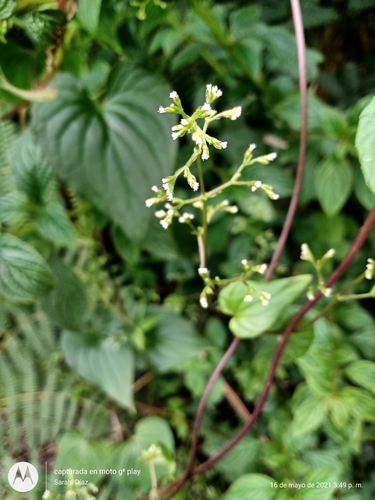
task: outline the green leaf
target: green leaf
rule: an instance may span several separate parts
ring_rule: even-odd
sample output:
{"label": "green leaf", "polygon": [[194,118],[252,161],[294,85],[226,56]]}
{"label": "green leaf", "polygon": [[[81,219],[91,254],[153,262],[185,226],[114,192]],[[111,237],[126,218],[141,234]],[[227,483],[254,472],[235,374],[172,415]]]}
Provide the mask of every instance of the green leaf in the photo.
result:
{"label": "green leaf", "polygon": [[[77,431],[63,433],[57,444],[57,453],[54,468],[58,470],[66,470],[69,463],[69,469],[77,470],[81,470],[84,474],[76,475],[75,479],[87,480],[97,485],[99,480],[103,477],[98,471],[113,468],[113,464],[111,457],[113,450],[110,442],[102,441],[92,441],[87,439]],[[65,475],[58,478],[64,480],[70,479]],[[98,474],[90,474],[90,470],[97,470]],[[59,489],[61,492],[61,485]]]}
{"label": "green leaf", "polygon": [[[298,93],[294,93],[292,94],[288,93],[287,97],[276,105],[273,110],[275,114],[285,121],[293,130],[300,130],[301,124],[300,101],[300,97]],[[308,96],[308,107],[309,111],[308,116],[308,130],[321,130],[323,127],[323,117],[326,105],[313,94],[309,93]]]}
{"label": "green leaf", "polygon": [[371,397],[367,391],[360,389],[356,387],[345,387],[340,394],[340,398],[348,402],[351,406],[351,412],[353,416],[359,419],[371,422],[375,422],[375,398]]}
{"label": "green leaf", "polygon": [[192,323],[185,319],[172,314],[163,314],[153,333],[153,337],[147,351],[151,363],[160,371],[165,371],[180,368],[185,361],[198,356],[201,352],[205,350],[206,345],[195,329]]}
{"label": "green leaf", "polygon": [[39,253],[26,243],[16,237],[9,235],[0,235],[0,293],[12,300],[24,302],[36,301],[46,295],[51,289],[55,282],[51,271],[46,262]]}
{"label": "green leaf", "polygon": [[35,223],[39,232],[43,237],[59,246],[71,246],[76,244],[77,240],[74,231],[73,225],[71,222],[62,206],[56,203],[45,206],[35,217]]}
{"label": "green leaf", "polygon": [[340,158],[333,156],[329,156],[317,168],[315,181],[316,193],[323,210],[327,216],[332,216],[337,214],[341,209],[347,200],[351,191],[352,183],[352,172],[347,162]]}
{"label": "green leaf", "polygon": [[293,427],[293,433],[297,436],[310,432],[318,428],[323,421],[327,410],[327,405],[323,396],[317,395],[310,395],[302,401],[302,403],[298,405],[294,412]]}
{"label": "green leaf", "polygon": [[[330,500],[334,498],[333,494],[336,489],[333,483],[338,483],[340,480],[340,469],[336,467],[324,467],[311,472],[305,477],[303,482],[307,485],[314,485],[314,487],[308,487],[303,490],[303,495],[300,499],[307,500]],[[323,487],[318,488],[317,486],[318,482]]]}
{"label": "green leaf", "polygon": [[[149,469],[148,465],[141,457],[142,451],[147,450],[152,444],[166,449],[167,453],[163,456],[167,454],[174,456],[175,448],[173,434],[167,421],[158,417],[148,417],[137,422],[133,436],[123,445],[119,448],[115,462],[118,468],[123,468],[127,470],[134,469],[141,470],[138,476],[132,475],[126,476],[126,483],[141,488],[142,491],[149,492],[151,487]],[[156,475],[158,478],[170,472],[169,461],[163,460],[164,457],[155,462]],[[118,484],[122,486],[125,478],[117,477]]]}
{"label": "green leaf", "polygon": [[242,476],[234,482],[221,498],[221,500],[273,500],[276,496],[277,490],[272,485],[275,481],[274,479],[263,474],[247,474]]}
{"label": "green leaf", "polygon": [[355,174],[355,184],[354,188],[355,194],[358,200],[365,209],[370,210],[375,206],[375,196],[370,190],[367,186],[365,180],[361,171],[356,169]]}
{"label": "green leaf", "polygon": [[97,30],[99,22],[102,0],[79,0],[78,4],[78,8],[77,17],[80,23],[88,32],[93,33]]}
{"label": "green leaf", "polygon": [[129,238],[140,240],[146,236],[150,219],[154,212],[146,207],[144,201],[152,196],[151,187],[156,184],[160,186],[162,178],[169,174],[174,165],[176,146],[170,135],[170,127],[175,120],[169,115],[160,115],[157,111],[159,104],[168,103],[168,87],[157,77],[123,63],[110,75],[107,95],[101,103],[93,103],[79,80],[69,75],[59,75],[54,82],[60,94],[54,102],[34,106],[33,122],[42,146],[61,177],[92,201],[124,231]]}
{"label": "green leaf", "polygon": [[26,130],[16,142],[11,160],[12,168],[18,190],[25,194],[31,202],[39,206],[47,201],[48,197],[53,193],[53,172],[51,167],[46,161],[40,147],[36,142],[30,130]]}
{"label": "green leaf", "polygon": [[347,367],[345,369],[345,373],[348,378],[353,382],[375,393],[375,363],[365,360],[360,360],[352,363]]}
{"label": "green leaf", "polygon": [[3,20],[8,18],[12,15],[13,11],[16,6],[16,0],[0,0],[0,20]]}
{"label": "green leaf", "polygon": [[360,116],[356,137],[356,141],[355,141],[362,170],[366,183],[372,193],[375,194],[375,98],[373,98],[369,105],[363,110]]}
{"label": "green leaf", "polygon": [[108,396],[116,401],[123,407],[132,409],[134,406],[133,399],[134,357],[132,350],[125,345],[118,346],[111,338],[101,338],[96,335],[88,333],[84,334],[74,333],[76,332],[65,331],[62,338],[62,347],[67,363],[74,369],[84,378],[100,387]]}
{"label": "green leaf", "polygon": [[239,282],[232,283],[223,289],[219,295],[219,304],[221,311],[234,317],[230,320],[229,326],[234,335],[243,338],[249,338],[258,336],[273,326],[278,318],[288,305],[292,303],[306,288],[311,280],[311,275],[303,275],[299,276],[286,278],[267,283],[263,283],[247,281],[247,285],[252,288],[259,291],[263,291],[271,295],[268,305],[263,306],[259,298],[255,292],[253,295],[253,300],[245,303],[244,299],[247,292],[247,286]]}
{"label": "green leaf", "polygon": [[335,394],[328,399],[330,415],[331,420],[334,426],[338,429],[342,429],[347,423],[349,419],[350,415],[350,406],[347,401],[345,401]]}
{"label": "green leaf", "polygon": [[294,332],[289,339],[284,351],[282,355],[282,361],[287,363],[291,363],[301,356],[305,354],[305,353],[311,345],[314,338],[314,329],[313,325],[311,325],[302,331]]}
{"label": "green leaf", "polygon": [[82,326],[88,310],[88,298],[86,292],[86,288],[84,284],[78,277],[71,268],[67,266],[58,259],[54,259],[51,263],[51,267],[57,278],[57,286],[49,295],[42,304],[43,308],[49,316],[51,320],[64,328],[72,330],[79,330]]}
{"label": "green leaf", "polygon": [[237,40],[243,39],[253,35],[253,25],[259,20],[261,12],[258,6],[249,6],[241,8],[235,9],[235,11],[231,13],[229,17],[230,31],[232,37]]}

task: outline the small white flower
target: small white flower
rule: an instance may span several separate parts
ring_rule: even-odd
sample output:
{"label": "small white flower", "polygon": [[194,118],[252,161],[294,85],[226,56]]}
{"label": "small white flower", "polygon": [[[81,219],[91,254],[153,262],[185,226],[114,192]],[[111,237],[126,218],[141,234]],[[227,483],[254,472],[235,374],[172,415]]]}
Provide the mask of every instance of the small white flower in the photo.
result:
{"label": "small white flower", "polygon": [[244,299],[245,302],[251,302],[253,299],[252,295],[249,294],[245,296]]}
{"label": "small white flower", "polygon": [[200,298],[200,304],[202,308],[207,309],[208,307],[208,302],[206,297],[202,296]]}
{"label": "small white flower", "polygon": [[169,209],[167,213],[168,213],[169,216],[173,216],[174,214],[174,210],[173,209]]}
{"label": "small white flower", "polygon": [[159,111],[157,112],[161,114],[166,113],[166,109],[164,107],[160,106],[158,110]]}
{"label": "small white flower", "polygon": [[192,184],[192,189],[195,191],[197,191],[199,187],[199,182],[194,182],[193,186]]}
{"label": "small white flower", "polygon": [[252,192],[256,191],[256,190],[262,186],[262,185],[261,181],[255,181],[252,187],[251,188]]}
{"label": "small white flower", "polygon": [[229,213],[234,214],[238,213],[238,207],[236,205],[232,205],[234,206],[228,207],[226,211]]}
{"label": "small white flower", "polygon": [[208,275],[209,273],[208,269],[205,267],[201,267],[203,268],[198,268],[198,274],[201,276]]}
{"label": "small white flower", "polygon": [[185,223],[186,219],[182,216],[181,215],[178,219],[179,223]]}
{"label": "small white flower", "polygon": [[157,192],[158,190],[157,186],[155,185],[154,186],[153,185],[151,189],[153,192]]}
{"label": "small white flower", "polygon": [[278,194],[274,193],[270,193],[270,198],[274,200],[278,200],[280,196]]}
{"label": "small white flower", "polygon": [[372,259],[370,258],[366,261],[368,262],[366,265],[365,278],[369,280],[373,278],[374,268],[375,261]]}
{"label": "small white flower", "polygon": [[274,152],[272,153],[271,153],[267,155],[266,156],[267,160],[272,161],[275,159],[276,159],[277,155],[278,154]]}
{"label": "small white flower", "polygon": [[231,117],[231,120],[235,120],[240,117],[241,113],[242,113],[242,109],[241,106],[237,106],[239,107],[236,107]]}
{"label": "small white flower", "polygon": [[148,206],[148,208],[152,206],[155,202],[155,199],[153,198],[149,198],[151,199],[147,199],[145,202],[147,208]]}
{"label": "small white flower", "polygon": [[201,156],[202,160],[207,160],[209,158],[209,154],[207,152],[203,152]]}
{"label": "small white flower", "polygon": [[326,257],[328,258],[332,258],[335,254],[335,250],[336,249],[332,248],[326,253]]}
{"label": "small white flower", "polygon": [[305,243],[304,242],[301,246],[301,252],[300,259],[303,260],[310,260],[312,255],[311,256],[311,252],[307,244]]}
{"label": "small white flower", "polygon": [[267,265],[265,264],[261,264],[258,270],[259,275],[260,274],[264,274],[265,273],[267,269]]}
{"label": "small white flower", "polygon": [[251,152],[256,148],[256,145],[254,144],[250,144],[249,149],[250,153]]}
{"label": "small white flower", "polygon": [[269,301],[267,299],[263,298],[261,300],[262,305],[264,306],[268,305]]}
{"label": "small white flower", "polygon": [[225,142],[220,142],[221,147],[224,149],[228,148],[227,147],[227,141],[223,141]]}
{"label": "small white flower", "polygon": [[313,301],[315,296],[315,292],[312,288],[311,290],[309,289],[307,293],[307,296],[308,300]]}
{"label": "small white flower", "polygon": [[197,145],[198,147],[202,145],[203,142],[201,136],[198,136],[195,140],[196,147]]}
{"label": "small white flower", "polygon": [[173,195],[171,194],[170,193],[167,197],[167,198],[169,201],[173,201]]}
{"label": "small white flower", "polygon": [[173,140],[175,140],[179,137],[179,133],[177,132],[172,132],[172,135],[171,133]]}
{"label": "small white flower", "polygon": [[247,259],[242,259],[241,262],[242,265],[246,266],[248,263]]}
{"label": "small white flower", "polygon": [[177,97],[178,97],[178,95],[176,91],[172,91],[169,95],[170,98],[173,99]]}
{"label": "small white flower", "polygon": [[155,212],[155,216],[158,218],[162,218],[166,216],[166,212],[164,210],[160,210]]}
{"label": "small white flower", "polygon": [[184,119],[181,119],[180,123],[185,126],[188,125],[188,121],[187,120],[183,118]]}
{"label": "small white flower", "polygon": [[332,295],[332,288],[325,288],[324,292],[324,296],[329,297]]}
{"label": "small white flower", "polygon": [[201,109],[204,111],[210,111],[211,109],[210,103],[209,105],[206,101],[205,103],[202,107]]}
{"label": "small white flower", "polygon": [[162,219],[164,220],[160,220],[160,223],[164,229],[167,229],[169,225],[167,221],[168,220]]}

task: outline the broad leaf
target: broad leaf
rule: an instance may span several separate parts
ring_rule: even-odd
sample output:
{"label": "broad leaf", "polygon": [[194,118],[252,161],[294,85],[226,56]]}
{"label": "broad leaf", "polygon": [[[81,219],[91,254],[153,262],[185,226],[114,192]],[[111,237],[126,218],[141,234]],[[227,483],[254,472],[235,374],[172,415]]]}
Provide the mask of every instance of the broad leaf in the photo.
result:
{"label": "broad leaf", "polygon": [[[143,419],[136,423],[134,435],[120,447],[115,461],[116,467],[128,470],[135,469],[141,472],[137,475],[128,475],[126,478],[126,483],[142,489],[142,491],[149,492],[151,487],[149,469],[148,465],[142,458],[142,451],[149,449],[152,444],[161,447],[163,452],[161,457],[155,462],[155,471],[158,478],[167,474],[171,469],[169,464],[175,452],[175,448],[173,434],[167,421],[159,417],[154,416]],[[116,477],[121,487],[124,482],[124,478]]]}
{"label": "broad leaf", "polygon": [[375,399],[366,391],[362,389],[355,387],[346,387],[340,392],[340,397],[351,405],[351,412],[353,416],[361,420],[375,422]]}
{"label": "broad leaf", "polygon": [[84,378],[102,388],[107,395],[115,400],[122,406],[128,408],[133,408],[133,391],[132,387],[134,374],[134,356],[132,350],[126,346],[119,346],[110,338],[101,338],[93,334],[81,334],[67,331],[63,333],[62,342],[62,346],[67,363],[74,369]]}
{"label": "broad leaf", "polygon": [[29,200],[38,206],[46,202],[48,198],[53,192],[53,170],[44,157],[41,148],[36,142],[30,130],[27,130],[18,140],[15,145],[11,161],[12,165],[12,169],[18,190],[25,194]]}
{"label": "broad leaf", "polygon": [[275,481],[270,477],[262,474],[258,474],[250,474],[244,475],[235,481],[221,498],[221,500],[271,500],[276,498],[277,489],[272,486]]}
{"label": "broad leaf", "polygon": [[323,396],[311,395],[302,401],[302,402],[296,409],[294,413],[293,428],[293,432],[296,436],[313,431],[321,424],[325,417],[327,409],[327,405]]}
{"label": "broad leaf", "polygon": [[363,174],[367,185],[373,194],[375,194],[375,97],[366,108],[361,113],[358,126],[356,138],[356,146],[358,153]]}
{"label": "broad leaf", "polygon": [[375,393],[375,363],[365,360],[358,360],[346,367],[345,372],[346,376],[353,382]]}
{"label": "broad leaf", "polygon": [[76,237],[74,232],[73,225],[69,219],[65,211],[61,205],[57,203],[46,205],[39,213],[36,214],[35,221],[36,226],[39,232],[43,237],[57,245],[66,246],[71,246],[76,244]]}
{"label": "broad leaf", "polygon": [[79,0],[78,5],[78,10],[77,17],[82,26],[90,33],[94,33],[98,27],[102,0]]}
{"label": "broad leaf", "polygon": [[[100,441],[88,440],[80,433],[73,431],[64,433],[59,440],[57,444],[57,452],[55,464],[55,469],[60,470],[66,470],[66,464],[69,463],[69,468],[77,471],[81,470],[83,474],[76,475],[74,479],[88,481],[96,484],[103,478],[99,471],[113,468],[113,460],[111,460],[113,451],[110,441]],[[68,475],[64,475],[58,478],[64,480],[69,479]],[[90,475],[90,470],[97,471],[96,473]],[[61,490],[61,485],[56,490]]]}
{"label": "broad leaf", "polygon": [[230,320],[229,326],[234,335],[243,338],[249,338],[258,336],[273,326],[280,315],[284,312],[286,307],[294,301],[306,288],[312,279],[310,275],[295,276],[297,277],[285,278],[267,283],[263,283],[247,281],[247,285],[252,288],[259,291],[263,291],[271,295],[268,305],[263,305],[256,293],[253,294],[253,300],[245,303],[244,299],[247,293],[247,288],[244,283],[236,282],[229,285],[222,290],[219,295],[219,303],[221,311],[234,317]]}
{"label": "broad leaf", "polygon": [[335,156],[329,156],[320,164],[316,171],[315,185],[316,189],[316,193],[323,210],[328,216],[336,215],[341,209],[345,203],[351,191],[352,183],[352,173],[350,167],[346,161]]}
{"label": "broad leaf", "polygon": [[196,331],[192,323],[185,319],[172,314],[163,314],[155,329],[152,333],[153,334],[152,343],[147,350],[150,361],[159,371],[165,371],[179,368],[186,361],[197,356],[205,349],[206,345]]}
{"label": "broad leaf", "polygon": [[12,15],[13,11],[16,6],[16,0],[0,0],[0,20],[3,20],[8,18]]}
{"label": "broad leaf", "polygon": [[0,293],[15,301],[35,301],[46,295],[51,289],[55,282],[54,278],[50,269],[42,256],[26,243],[16,237],[9,235],[0,235]]}
{"label": "broad leaf", "polygon": [[[300,498],[304,500],[330,500],[334,498],[333,494],[336,489],[335,484],[339,483],[340,479],[340,468],[328,466],[310,472],[304,479],[304,484],[311,486],[304,489]],[[318,483],[321,487],[317,487]]]}
{"label": "broad leaf", "polygon": [[88,298],[86,292],[86,288],[84,284],[78,277],[71,268],[67,266],[60,261],[56,259],[51,262],[51,267],[57,278],[57,286],[42,304],[43,308],[47,313],[51,320],[64,328],[75,330],[79,330],[82,326],[85,319],[88,308]]}
{"label": "broad leaf", "polygon": [[157,111],[158,105],[168,102],[168,87],[156,77],[124,63],[116,68],[109,79],[107,97],[100,103],[92,102],[80,81],[69,75],[59,75],[54,82],[59,92],[58,98],[52,102],[35,106],[33,115],[34,125],[43,148],[61,177],[77,190],[86,196],[123,229],[126,234],[133,239],[142,239],[146,235],[150,218],[154,212],[145,206],[145,200],[152,196],[151,186],[161,184],[161,179],[171,171],[175,160],[176,144],[170,137],[170,128],[174,119],[169,115],[159,115]]}

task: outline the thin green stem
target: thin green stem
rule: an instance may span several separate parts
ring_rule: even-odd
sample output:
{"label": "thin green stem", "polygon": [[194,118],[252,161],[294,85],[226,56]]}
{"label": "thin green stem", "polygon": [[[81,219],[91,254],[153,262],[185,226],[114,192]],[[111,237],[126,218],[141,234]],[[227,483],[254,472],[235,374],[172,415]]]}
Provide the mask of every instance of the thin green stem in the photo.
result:
{"label": "thin green stem", "polygon": [[200,267],[207,267],[207,235],[208,231],[207,212],[207,201],[204,183],[201,159],[199,155],[197,157],[197,164],[198,176],[202,195],[201,193],[200,199],[201,197],[203,208],[202,206],[203,227],[203,233],[202,237],[203,245],[202,252],[201,247],[198,242],[200,253]]}
{"label": "thin green stem", "polygon": [[340,293],[335,296],[332,301],[317,314],[313,319],[308,322],[304,324],[302,328],[297,328],[296,331],[304,330],[304,329],[313,324],[319,319],[324,316],[336,305],[338,301],[343,299],[339,298],[341,294],[352,288],[361,282],[362,282],[365,277],[365,273],[363,273],[349,283],[347,286],[342,289]]}

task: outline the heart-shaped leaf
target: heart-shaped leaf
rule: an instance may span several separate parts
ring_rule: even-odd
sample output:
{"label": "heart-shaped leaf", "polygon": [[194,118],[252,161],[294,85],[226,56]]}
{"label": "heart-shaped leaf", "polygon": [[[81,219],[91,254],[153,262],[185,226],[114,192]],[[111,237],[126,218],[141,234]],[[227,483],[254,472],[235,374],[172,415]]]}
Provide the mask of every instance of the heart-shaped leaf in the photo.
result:
{"label": "heart-shaped leaf", "polygon": [[171,140],[170,129],[174,122],[173,116],[160,116],[157,111],[159,105],[165,103],[168,96],[168,86],[158,78],[142,70],[123,64],[116,68],[109,78],[106,98],[100,103],[91,100],[81,81],[70,75],[62,74],[57,76],[52,84],[58,88],[58,98],[51,102],[35,105],[33,109],[34,128],[44,151],[62,178],[88,198],[121,227],[130,238],[140,240],[145,237],[152,212],[145,205],[145,200],[151,196],[151,185],[161,184],[161,179],[170,173],[175,161],[176,143]]}
{"label": "heart-shaped leaf", "polygon": [[62,346],[68,364],[73,368],[84,378],[102,388],[107,395],[115,400],[123,406],[129,408],[133,408],[133,391],[132,387],[134,374],[134,359],[133,352],[126,346],[119,346],[108,338],[101,339],[96,335],[88,333],[86,334],[80,334],[73,332],[67,331],[63,333]]}
{"label": "heart-shaped leaf", "polygon": [[15,301],[26,301],[26,302],[38,300],[50,291],[55,282],[53,275],[44,258],[30,246],[21,240],[13,236],[4,234],[0,236],[0,293]]}
{"label": "heart-shaped leaf", "polygon": [[[301,275],[296,277],[285,278],[266,283],[247,281],[247,286],[241,282],[231,283],[220,292],[219,297],[219,303],[221,311],[225,313],[233,316],[229,323],[229,326],[234,335],[243,338],[249,338],[258,336],[273,326],[278,318],[288,305],[292,303],[303,291],[307,287],[311,280],[311,275]],[[263,305],[256,291],[270,294],[268,305]],[[249,289],[256,290],[253,294],[253,299],[249,302],[243,300],[247,294]]]}

